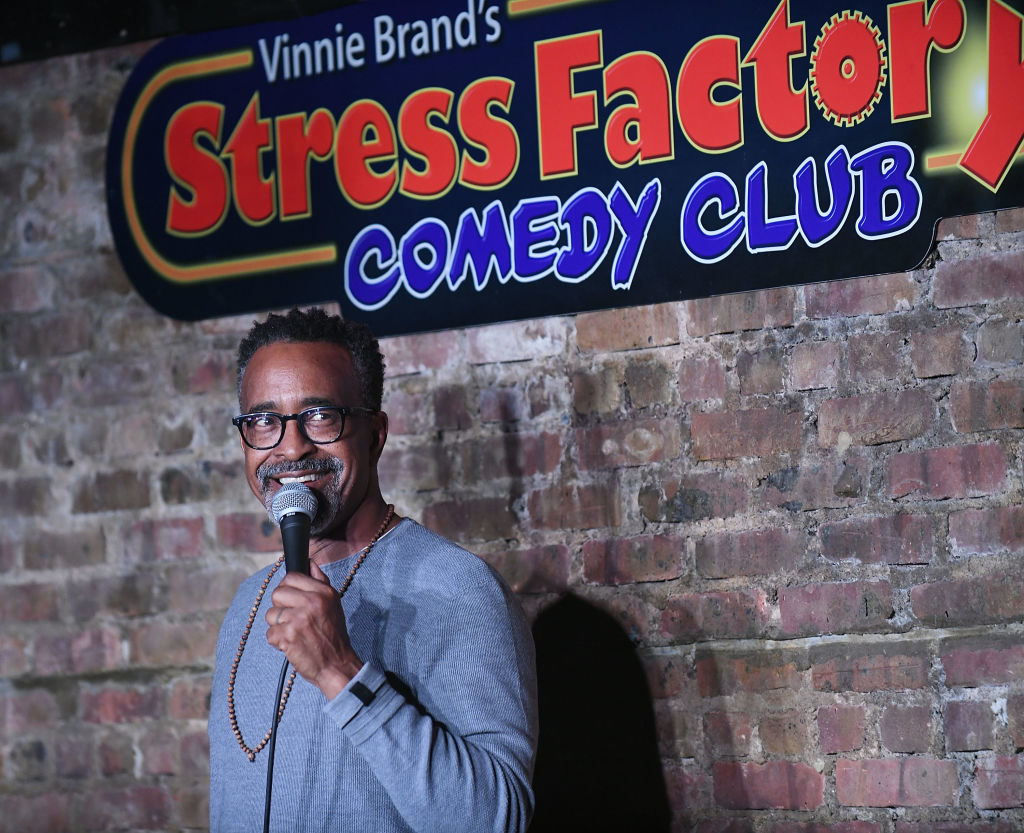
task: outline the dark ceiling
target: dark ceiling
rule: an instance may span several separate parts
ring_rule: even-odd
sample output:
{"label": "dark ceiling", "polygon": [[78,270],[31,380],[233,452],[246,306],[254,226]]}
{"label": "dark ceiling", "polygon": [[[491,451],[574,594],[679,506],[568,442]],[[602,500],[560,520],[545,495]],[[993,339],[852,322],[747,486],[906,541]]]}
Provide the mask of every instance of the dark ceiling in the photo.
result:
{"label": "dark ceiling", "polygon": [[0,65],[39,60],[59,55],[88,51],[180,33],[189,33],[309,15],[346,5],[346,0],[37,0],[4,0],[0,5]]}

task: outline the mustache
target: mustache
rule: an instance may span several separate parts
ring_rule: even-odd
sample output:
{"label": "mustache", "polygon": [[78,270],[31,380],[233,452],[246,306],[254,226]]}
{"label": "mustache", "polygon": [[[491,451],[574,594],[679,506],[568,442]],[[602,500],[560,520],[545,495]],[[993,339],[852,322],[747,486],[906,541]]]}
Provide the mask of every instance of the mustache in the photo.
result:
{"label": "mustache", "polygon": [[256,471],[256,475],[265,494],[268,489],[271,478],[300,470],[321,475],[331,473],[340,473],[343,468],[342,462],[336,458],[329,457],[327,458],[315,458],[300,462],[293,462],[283,461],[274,463],[266,462],[260,465]]}

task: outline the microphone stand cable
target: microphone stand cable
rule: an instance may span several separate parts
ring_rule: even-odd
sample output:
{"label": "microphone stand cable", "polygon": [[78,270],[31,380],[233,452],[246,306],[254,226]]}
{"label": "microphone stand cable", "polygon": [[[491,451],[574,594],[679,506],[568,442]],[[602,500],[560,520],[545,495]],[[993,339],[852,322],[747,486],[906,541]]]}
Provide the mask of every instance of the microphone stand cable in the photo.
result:
{"label": "microphone stand cable", "polygon": [[263,832],[269,833],[274,763],[277,732],[279,721],[279,711],[289,664],[286,657],[282,665],[281,673],[274,705],[274,712],[272,718],[272,728],[267,751],[268,755],[264,821]]}

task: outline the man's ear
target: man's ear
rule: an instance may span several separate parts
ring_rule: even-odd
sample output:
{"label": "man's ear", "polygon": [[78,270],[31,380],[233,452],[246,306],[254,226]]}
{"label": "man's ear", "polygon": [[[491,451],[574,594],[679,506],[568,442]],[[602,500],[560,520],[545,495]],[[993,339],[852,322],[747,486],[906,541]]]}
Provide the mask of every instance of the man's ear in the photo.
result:
{"label": "man's ear", "polygon": [[383,411],[379,411],[372,417],[371,430],[371,453],[373,461],[376,463],[381,455],[387,440],[389,425],[389,419],[387,413]]}

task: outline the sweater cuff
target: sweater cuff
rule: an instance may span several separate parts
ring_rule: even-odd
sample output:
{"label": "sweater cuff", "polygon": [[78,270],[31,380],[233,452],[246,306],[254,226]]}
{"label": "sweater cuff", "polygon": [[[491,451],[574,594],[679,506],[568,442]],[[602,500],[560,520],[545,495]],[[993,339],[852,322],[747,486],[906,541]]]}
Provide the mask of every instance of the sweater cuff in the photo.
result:
{"label": "sweater cuff", "polygon": [[341,727],[346,726],[362,708],[370,705],[376,697],[377,693],[386,683],[385,673],[371,663],[366,663],[333,700],[328,703],[326,709],[331,718]]}

